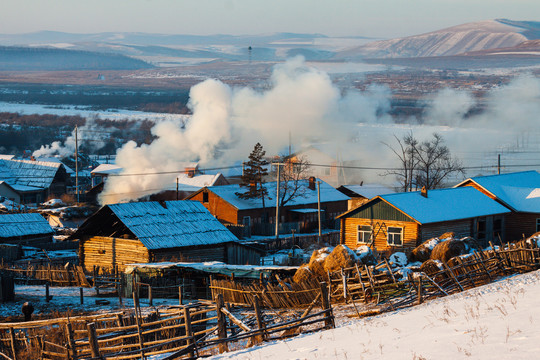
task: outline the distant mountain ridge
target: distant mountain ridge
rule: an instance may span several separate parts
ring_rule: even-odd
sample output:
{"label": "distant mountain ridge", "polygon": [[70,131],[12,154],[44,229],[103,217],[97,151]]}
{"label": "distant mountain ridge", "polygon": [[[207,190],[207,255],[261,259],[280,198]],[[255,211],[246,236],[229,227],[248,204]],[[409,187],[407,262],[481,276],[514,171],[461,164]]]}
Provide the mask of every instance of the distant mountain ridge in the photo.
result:
{"label": "distant mountain ridge", "polygon": [[423,34],[401,38],[373,42],[341,52],[336,55],[337,59],[355,60],[366,58],[404,58],[450,56],[496,48],[509,48],[520,44],[528,40],[540,39],[540,22],[530,21],[515,21],[504,19],[498,19],[464,24]]}

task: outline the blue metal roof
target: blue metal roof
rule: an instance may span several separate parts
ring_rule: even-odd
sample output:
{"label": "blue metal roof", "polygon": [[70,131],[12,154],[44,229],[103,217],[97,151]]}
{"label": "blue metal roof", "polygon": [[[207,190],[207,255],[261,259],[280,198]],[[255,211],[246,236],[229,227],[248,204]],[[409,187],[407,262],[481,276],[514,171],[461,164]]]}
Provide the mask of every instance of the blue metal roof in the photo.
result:
{"label": "blue metal roof", "polygon": [[0,238],[8,238],[32,235],[38,235],[42,234],[46,235],[55,233],[54,231],[46,219],[41,215],[37,213],[25,213],[21,214],[12,214],[0,215]]}
{"label": "blue metal roof", "polygon": [[107,205],[125,226],[149,249],[157,249],[218,244],[238,240],[231,232],[214,217],[210,213],[199,201],[166,201],[164,207],[158,202],[146,202],[128,203]]}
{"label": "blue metal roof", "polygon": [[472,187],[462,187],[447,189],[429,190],[426,197],[422,196],[420,191],[391,194],[379,196],[383,199],[422,224],[456,220],[507,213],[511,212],[507,208],[478,191]]}

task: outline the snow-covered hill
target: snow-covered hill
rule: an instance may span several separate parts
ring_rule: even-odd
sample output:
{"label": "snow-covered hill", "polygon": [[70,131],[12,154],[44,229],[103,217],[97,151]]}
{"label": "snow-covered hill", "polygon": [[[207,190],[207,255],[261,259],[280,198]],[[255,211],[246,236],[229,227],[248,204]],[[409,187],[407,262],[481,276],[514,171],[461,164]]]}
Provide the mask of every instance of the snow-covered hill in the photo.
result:
{"label": "snow-covered hill", "polygon": [[424,34],[394,39],[371,42],[365,45],[349,49],[338,54],[337,58],[345,59],[374,58],[417,57],[447,56],[488,49],[513,47],[528,40],[539,38],[540,22],[521,22],[498,19],[464,24]]}
{"label": "snow-covered hill", "polygon": [[520,275],[457,294],[427,302],[421,305],[369,318],[350,321],[348,325],[339,326],[335,329],[301,336],[284,341],[280,341],[217,356],[211,359],[411,359],[415,360],[426,359],[452,360],[459,359],[536,359],[540,351],[540,310],[537,305],[540,294],[540,272],[536,272]]}

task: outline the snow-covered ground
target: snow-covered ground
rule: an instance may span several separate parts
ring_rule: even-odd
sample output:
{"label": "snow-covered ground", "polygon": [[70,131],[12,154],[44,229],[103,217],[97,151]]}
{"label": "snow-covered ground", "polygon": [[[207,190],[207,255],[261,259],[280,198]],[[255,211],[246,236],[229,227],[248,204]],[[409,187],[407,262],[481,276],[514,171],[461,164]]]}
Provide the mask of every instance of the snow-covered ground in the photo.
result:
{"label": "snow-covered ground", "polygon": [[261,346],[215,356],[211,359],[418,359],[536,359],[540,351],[540,311],[538,305],[540,294],[540,271],[516,276],[458,294],[426,302],[421,305],[369,318],[342,321],[336,329],[300,336],[287,340],[264,344]]}

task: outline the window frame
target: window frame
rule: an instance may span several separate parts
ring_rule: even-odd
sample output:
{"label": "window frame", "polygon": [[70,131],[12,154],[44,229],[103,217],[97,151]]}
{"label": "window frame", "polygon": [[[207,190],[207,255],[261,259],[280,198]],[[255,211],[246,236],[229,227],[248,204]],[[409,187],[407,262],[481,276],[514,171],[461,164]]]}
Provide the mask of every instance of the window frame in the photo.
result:
{"label": "window frame", "polygon": [[[370,225],[357,225],[357,244],[372,244],[373,242],[373,227]],[[364,239],[364,234],[367,234],[365,233],[369,233],[369,241],[367,242],[363,241]],[[369,232],[365,229],[360,229],[363,228],[369,228]]]}
{"label": "window frame", "polygon": [[[387,244],[391,246],[402,247],[404,242],[403,239],[404,229],[403,227],[395,226],[388,226],[386,230],[387,236]],[[400,244],[396,244],[395,238],[398,234],[399,236],[399,240]],[[392,231],[389,229],[399,229],[399,232]]]}

